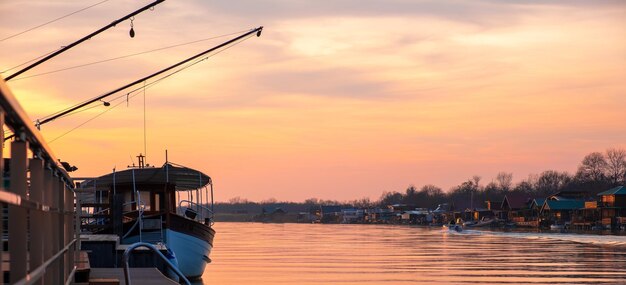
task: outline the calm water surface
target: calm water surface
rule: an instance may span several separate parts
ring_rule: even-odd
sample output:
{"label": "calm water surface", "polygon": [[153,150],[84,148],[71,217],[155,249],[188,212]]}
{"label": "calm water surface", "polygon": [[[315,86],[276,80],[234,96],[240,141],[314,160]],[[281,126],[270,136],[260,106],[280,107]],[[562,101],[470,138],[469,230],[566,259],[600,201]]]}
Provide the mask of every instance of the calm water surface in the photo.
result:
{"label": "calm water surface", "polygon": [[216,230],[215,247],[211,255],[213,262],[207,266],[202,283],[208,285],[239,284],[454,284],[626,284],[626,237],[565,234],[505,233],[468,230],[459,233],[445,231],[439,228],[424,228],[401,226],[371,225],[272,224],[247,223],[217,223]]}

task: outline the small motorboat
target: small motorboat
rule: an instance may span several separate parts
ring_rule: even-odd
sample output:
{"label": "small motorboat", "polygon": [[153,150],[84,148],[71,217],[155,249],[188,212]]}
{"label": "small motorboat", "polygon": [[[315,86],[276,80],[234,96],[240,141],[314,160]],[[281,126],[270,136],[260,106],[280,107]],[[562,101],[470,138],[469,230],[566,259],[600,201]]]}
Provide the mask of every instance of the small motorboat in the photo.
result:
{"label": "small motorboat", "polygon": [[550,229],[553,230],[564,230],[565,228],[566,227],[562,224],[557,223],[550,225]]}
{"label": "small motorboat", "polygon": [[457,224],[447,224],[443,226],[445,230],[446,227],[449,231],[451,231],[461,232],[463,229],[463,227],[461,225]]}

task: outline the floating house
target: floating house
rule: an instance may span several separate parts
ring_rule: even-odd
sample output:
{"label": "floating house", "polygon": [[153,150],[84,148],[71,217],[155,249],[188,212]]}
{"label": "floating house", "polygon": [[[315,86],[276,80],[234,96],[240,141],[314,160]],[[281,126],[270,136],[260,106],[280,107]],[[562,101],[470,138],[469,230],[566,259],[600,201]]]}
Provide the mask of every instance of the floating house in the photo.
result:
{"label": "floating house", "polygon": [[342,223],[360,223],[364,221],[365,211],[361,209],[357,209],[352,208],[348,209],[345,209],[341,210],[342,218]]}
{"label": "floating house", "polygon": [[574,211],[584,207],[584,201],[580,200],[553,200],[548,199],[544,203],[541,209],[541,214],[544,220],[549,224],[556,223],[565,224],[571,222],[572,214]]}
{"label": "floating house", "polygon": [[432,222],[433,220],[433,216],[429,211],[428,209],[424,208],[416,208],[415,210],[407,211],[403,212],[401,215],[401,222],[404,224],[428,224]]}
{"label": "floating house", "polygon": [[523,193],[510,193],[505,195],[501,205],[502,213],[500,216],[501,219],[506,220],[515,221],[513,222],[525,221],[527,216],[530,216],[531,211],[529,206],[532,201],[531,197]]}
{"label": "floating house", "polygon": [[321,223],[337,223],[341,222],[341,206],[333,205],[327,205],[325,206],[321,206]]}
{"label": "floating house", "polygon": [[368,223],[382,223],[386,224],[391,222],[395,216],[395,214],[390,210],[388,209],[375,208],[371,209],[367,209],[366,211],[365,222]]}
{"label": "floating house", "polygon": [[619,186],[597,194],[600,198],[600,217],[602,226],[606,228],[617,229],[626,226],[626,186]]}
{"label": "floating house", "polygon": [[545,198],[535,198],[530,201],[528,205],[527,210],[523,212],[523,216],[518,216],[513,220],[510,220],[515,222],[517,226],[524,227],[538,227],[538,223],[542,207],[546,200]]}

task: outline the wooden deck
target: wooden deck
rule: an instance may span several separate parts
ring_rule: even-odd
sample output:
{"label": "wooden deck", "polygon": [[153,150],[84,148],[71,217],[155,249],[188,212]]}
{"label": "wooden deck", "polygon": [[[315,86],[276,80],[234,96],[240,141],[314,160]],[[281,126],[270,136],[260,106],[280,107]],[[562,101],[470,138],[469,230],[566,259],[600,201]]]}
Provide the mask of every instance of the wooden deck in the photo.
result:
{"label": "wooden deck", "polygon": [[[132,284],[168,285],[179,285],[178,283],[168,278],[155,268],[130,268],[130,275]],[[91,268],[89,284],[117,284],[118,279],[120,285],[126,285],[124,278],[124,273],[122,268]]]}

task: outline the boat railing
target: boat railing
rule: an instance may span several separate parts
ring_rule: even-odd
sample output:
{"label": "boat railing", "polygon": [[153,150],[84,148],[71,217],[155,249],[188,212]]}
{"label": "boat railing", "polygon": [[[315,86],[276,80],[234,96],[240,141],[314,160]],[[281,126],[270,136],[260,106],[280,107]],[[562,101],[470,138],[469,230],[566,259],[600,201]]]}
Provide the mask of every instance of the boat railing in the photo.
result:
{"label": "boat railing", "polygon": [[[9,268],[3,266],[2,273],[8,270],[9,284],[65,284],[71,281],[76,270],[74,259],[80,249],[79,230],[80,220],[74,209],[75,193],[73,180],[55,156],[45,140],[21,106],[1,77],[0,79],[0,141],[6,147],[0,148],[0,158],[10,158],[7,162],[9,179],[0,186],[0,202],[8,207],[9,222],[7,229],[8,250],[2,253],[4,262],[9,261]],[[13,133],[11,142],[5,140],[5,130]],[[5,163],[0,163],[0,173],[4,172]],[[4,251],[3,245],[0,251]]]}
{"label": "boat railing", "polygon": [[178,207],[178,214],[188,218],[205,224],[211,226],[213,225],[214,221],[213,222],[214,215],[213,211],[208,207],[189,200],[180,200]]}
{"label": "boat railing", "polygon": [[88,225],[106,225],[107,223],[108,218],[107,218],[110,214],[110,208],[105,208],[92,213],[85,213],[82,211],[80,211],[81,226]]}
{"label": "boat railing", "polygon": [[137,205],[136,210],[125,211],[122,216],[126,216],[131,213],[138,212],[138,214],[137,218],[134,223],[129,229],[122,237],[122,239],[123,239],[130,235],[131,231],[132,232],[138,225],[140,229],[139,234],[139,239],[141,242],[141,233],[143,213],[144,213],[146,205],[142,202],[144,201],[131,201],[123,204],[123,208],[130,205],[132,210],[132,205]]}
{"label": "boat railing", "polygon": [[129,257],[132,251],[140,247],[144,247],[149,249],[154,252],[164,261],[166,265],[172,269],[186,285],[192,285],[189,281],[179,269],[169,260],[161,253],[155,245],[149,243],[143,242],[138,242],[129,246],[124,252],[122,261],[124,266],[124,274],[126,285],[131,285],[130,273],[129,264]]}

